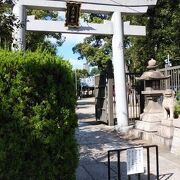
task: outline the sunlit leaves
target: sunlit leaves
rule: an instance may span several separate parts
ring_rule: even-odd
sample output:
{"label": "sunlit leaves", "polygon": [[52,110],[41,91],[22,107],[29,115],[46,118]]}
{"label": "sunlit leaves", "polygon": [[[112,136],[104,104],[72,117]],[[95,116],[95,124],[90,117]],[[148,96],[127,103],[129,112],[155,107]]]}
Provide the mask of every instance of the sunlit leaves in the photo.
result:
{"label": "sunlit leaves", "polygon": [[[78,157],[78,153],[75,138],[75,128],[77,125],[77,118],[75,112],[75,108],[76,102],[74,82],[72,68],[69,62],[65,61],[61,58],[55,57],[45,51],[41,51],[38,49],[35,53],[27,52],[12,52],[0,50],[0,120],[0,179],[14,179],[15,176],[21,179],[33,178],[34,179],[57,179],[61,176],[61,179],[73,179],[77,165]],[[67,163],[71,160],[71,164]]]}

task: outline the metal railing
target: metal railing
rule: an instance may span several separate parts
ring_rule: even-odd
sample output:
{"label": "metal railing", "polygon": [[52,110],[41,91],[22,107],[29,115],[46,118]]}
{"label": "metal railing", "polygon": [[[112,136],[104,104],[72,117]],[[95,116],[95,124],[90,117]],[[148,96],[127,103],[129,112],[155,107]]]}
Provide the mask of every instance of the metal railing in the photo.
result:
{"label": "metal railing", "polygon": [[[136,78],[139,77],[140,77],[141,74],[137,73],[126,73],[126,82],[127,88],[126,86],[127,91],[127,95],[128,111],[128,124],[130,125],[134,125],[136,120],[140,118],[140,114],[143,112],[144,106],[144,97],[141,93],[144,87],[143,82],[138,82]],[[116,119],[116,110],[115,112],[116,106],[116,99],[114,96],[114,116]]]}
{"label": "metal railing", "polygon": [[[111,157],[112,153],[114,156],[116,153],[117,157],[117,165],[116,163],[117,171],[117,177],[115,177],[119,180],[124,180],[126,179],[131,180],[132,175],[123,174],[122,171],[124,172],[126,167],[121,168],[121,152],[126,151],[129,149],[138,148],[143,148],[143,153],[145,148],[146,152],[146,156],[147,164],[146,162],[147,173],[147,177],[146,179],[150,180],[151,176],[152,176],[151,171],[151,166],[150,149],[155,148],[155,164],[154,163],[153,161],[153,167],[156,163],[156,179],[159,180],[159,163],[158,150],[158,146],[156,145],[151,145],[147,146],[142,146],[126,148],[113,150],[109,150],[108,153],[108,180],[111,180]],[[141,180],[142,175],[144,175],[144,173],[137,173],[136,176],[138,180]],[[133,174],[133,178],[134,180],[134,176]],[[143,178],[144,180],[144,177]]]}
{"label": "metal railing", "polygon": [[175,90],[176,93],[179,89],[180,91],[180,66],[175,66],[173,67],[169,67],[162,69],[157,70],[159,71],[165,75],[166,76],[170,76],[170,78],[169,78],[163,82],[162,80],[161,85],[161,89],[166,89],[166,88]]}

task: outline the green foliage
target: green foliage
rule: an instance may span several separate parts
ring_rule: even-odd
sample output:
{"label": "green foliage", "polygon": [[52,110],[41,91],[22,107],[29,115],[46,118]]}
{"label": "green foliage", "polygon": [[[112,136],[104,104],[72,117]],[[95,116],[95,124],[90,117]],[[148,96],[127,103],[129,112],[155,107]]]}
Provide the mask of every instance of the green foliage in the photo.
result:
{"label": "green foliage", "polygon": [[85,78],[89,76],[88,71],[85,69],[77,69],[75,70],[74,71],[74,78],[77,84],[76,83],[77,89],[78,96],[80,93],[80,88],[81,90],[80,83],[80,78]]}
{"label": "green foliage", "polygon": [[[107,63],[111,60],[112,56],[112,47],[111,49],[112,43],[112,38],[111,36],[99,35],[92,35],[86,38],[85,38],[83,43],[80,43],[73,47],[73,52],[79,54],[79,58],[77,59],[83,59],[85,58],[90,65],[93,66],[98,66],[99,70],[102,71],[107,68]],[[99,23],[97,24],[103,23],[104,20],[110,20],[111,16],[112,15],[102,14],[96,14],[93,13],[89,14],[82,14],[81,17],[86,21],[89,23]]]}
{"label": "green foliage", "polygon": [[[14,1],[8,0],[0,0],[0,48],[7,49],[11,49],[12,39],[13,26],[20,27],[20,25],[16,20],[15,22],[16,18],[14,15],[12,11],[13,9],[13,5]],[[48,50],[48,52],[52,54],[56,54],[57,46],[61,46],[65,39],[61,37],[61,33],[47,32],[26,32],[26,49],[33,51],[35,51],[39,48],[42,48]],[[27,15],[34,15],[36,19],[51,20],[58,20],[58,12],[54,11],[42,10],[38,10],[28,9],[27,11]],[[54,38],[54,43],[51,42],[46,39],[49,38]]]}
{"label": "green foliage", "polygon": [[49,179],[55,179],[68,180],[75,179],[75,171],[78,161],[78,151],[75,139],[75,128],[77,125],[77,118],[75,112],[76,101],[73,77],[72,68],[68,62],[64,61],[60,58],[51,55],[45,52],[37,52],[33,53],[29,52],[10,52],[0,50],[0,121],[0,179],[36,179],[40,180]]}
{"label": "green foliage", "polygon": [[6,0],[0,0],[0,48],[3,48],[10,49],[10,46],[12,42],[12,37],[13,25],[15,25],[14,20],[15,22],[15,19],[14,14],[13,16],[11,9],[12,11],[12,1]]}
{"label": "green foliage", "polygon": [[[126,36],[124,39],[125,53],[125,57],[126,61],[129,66],[129,71],[134,72],[143,72],[147,65],[148,60],[152,58],[156,59],[160,68],[164,67],[164,61],[169,53],[173,65],[179,65],[180,57],[180,7],[180,0],[158,0],[157,4],[154,8],[150,8],[147,13],[139,16],[127,15],[123,16],[123,21],[130,21],[132,25],[142,25],[146,26],[146,33],[147,33],[145,37]],[[112,51],[111,47],[112,36],[93,36],[85,39],[83,43],[77,44],[73,49],[75,53],[79,53],[81,58],[86,58],[88,62],[92,65],[96,65],[101,70],[106,68],[107,62],[112,59]],[[82,16],[84,17],[85,21],[97,23],[102,23],[104,19],[110,19],[110,17],[102,14],[86,14]]]}
{"label": "green foliage", "polygon": [[84,19],[84,21],[90,23],[91,22],[101,24],[99,23],[103,23],[103,20],[108,20],[106,19],[110,20],[111,15],[105,14],[99,13],[101,14],[93,13],[88,14],[86,13],[82,13],[81,16],[82,19]]}
{"label": "green foliage", "polygon": [[78,79],[81,78],[89,77],[87,76],[89,75],[87,70],[85,69],[76,69],[75,72],[76,70],[76,75]]}
{"label": "green foliage", "polygon": [[175,115],[178,116],[180,115],[180,91],[178,91],[176,97],[177,95],[177,100],[175,108]]}
{"label": "green foliage", "polygon": [[180,0],[158,0],[157,5],[153,8],[148,10],[147,14],[140,16],[131,16],[126,19],[130,20],[132,24],[141,24],[146,26],[147,31],[147,35],[144,37],[129,37],[129,47],[126,51],[126,59],[131,62],[130,68],[134,71],[144,71],[148,60],[152,57],[156,59],[158,63],[160,68],[164,67],[164,60],[167,59],[167,55],[169,54],[173,65],[179,65],[180,57],[180,43],[179,39],[180,35]]}
{"label": "green foliage", "polygon": [[85,58],[91,66],[98,66],[99,69],[102,70],[106,69],[108,61],[112,60],[111,59],[112,50],[111,45],[111,36],[106,37],[101,35],[97,35],[99,36],[92,36],[85,38],[83,43],[80,43],[73,47],[73,51],[74,53],[78,53],[80,55],[79,59],[81,59]]}

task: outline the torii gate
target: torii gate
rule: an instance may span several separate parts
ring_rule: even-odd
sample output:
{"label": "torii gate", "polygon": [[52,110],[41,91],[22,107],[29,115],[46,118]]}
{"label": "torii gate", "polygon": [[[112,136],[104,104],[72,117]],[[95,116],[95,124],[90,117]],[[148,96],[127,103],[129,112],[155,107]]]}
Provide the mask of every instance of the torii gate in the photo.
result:
{"label": "torii gate", "polygon": [[149,6],[153,6],[156,5],[157,0],[115,0],[117,1],[109,0],[105,0],[98,2],[95,0],[74,0],[74,2],[81,2],[81,11],[88,13],[113,13],[112,20],[108,21],[103,24],[98,24],[88,23],[88,25],[81,26],[78,28],[69,28],[64,26],[64,22],[60,21],[34,20],[36,19],[26,17],[26,9],[30,8],[37,9],[44,9],[60,11],[66,11],[66,0],[15,0],[15,5],[13,11],[17,17],[19,22],[25,25],[18,29],[15,27],[14,37],[14,41],[17,45],[17,49],[25,50],[25,31],[43,31],[80,34],[96,34],[113,35],[112,44],[114,74],[116,98],[116,103],[117,125],[121,132],[125,132],[129,129],[128,124],[128,114],[125,78],[125,66],[124,55],[123,36],[128,35],[145,36],[146,32],[144,26],[138,26],[130,25],[130,22],[122,22],[122,14],[139,14],[146,13]]}

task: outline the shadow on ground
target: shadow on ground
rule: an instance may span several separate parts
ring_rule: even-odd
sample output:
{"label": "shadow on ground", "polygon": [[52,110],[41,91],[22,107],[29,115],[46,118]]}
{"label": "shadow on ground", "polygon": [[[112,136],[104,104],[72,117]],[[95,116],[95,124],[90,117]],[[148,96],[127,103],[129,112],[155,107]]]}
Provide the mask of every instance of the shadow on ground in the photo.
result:
{"label": "shadow on ground", "polygon": [[83,101],[79,101],[78,104],[79,106],[86,105],[86,106],[89,105],[95,105],[95,102],[91,102]]}

